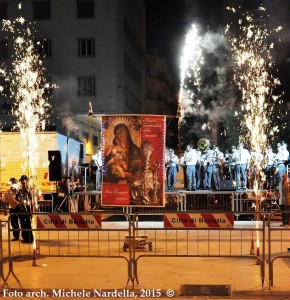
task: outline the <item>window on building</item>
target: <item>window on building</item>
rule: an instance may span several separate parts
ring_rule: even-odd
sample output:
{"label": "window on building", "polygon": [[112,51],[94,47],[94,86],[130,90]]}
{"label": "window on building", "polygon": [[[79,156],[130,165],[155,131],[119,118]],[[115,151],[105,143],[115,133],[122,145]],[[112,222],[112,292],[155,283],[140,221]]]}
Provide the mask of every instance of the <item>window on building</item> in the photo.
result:
{"label": "window on building", "polygon": [[95,95],[95,78],[93,77],[80,77],[79,80],[79,95],[86,95],[88,96]]}
{"label": "window on building", "polygon": [[8,19],[7,1],[0,1],[0,21],[7,19]]}
{"label": "window on building", "polygon": [[38,0],[33,1],[33,16],[34,20],[38,20],[51,19],[51,5],[50,0]]}
{"label": "window on building", "polygon": [[94,16],[94,0],[77,0],[77,18],[93,18]]}
{"label": "window on building", "polygon": [[79,39],[79,56],[82,57],[90,57],[94,56],[94,39]]}
{"label": "window on building", "polygon": [[0,59],[4,60],[8,59],[8,42],[6,41],[0,41]]}
{"label": "window on building", "polygon": [[50,58],[52,56],[51,49],[51,41],[46,39],[42,39],[44,40],[36,40],[34,44],[37,54],[41,57],[46,58]]}

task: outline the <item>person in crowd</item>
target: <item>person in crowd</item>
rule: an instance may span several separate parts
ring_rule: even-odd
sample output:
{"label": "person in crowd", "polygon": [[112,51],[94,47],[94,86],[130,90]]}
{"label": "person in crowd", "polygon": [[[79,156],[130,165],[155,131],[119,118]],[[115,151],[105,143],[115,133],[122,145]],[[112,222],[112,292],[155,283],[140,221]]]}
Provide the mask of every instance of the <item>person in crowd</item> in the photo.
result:
{"label": "person in crowd", "polygon": [[282,187],[282,204],[281,206],[282,222],[281,226],[285,227],[289,227],[290,219],[290,181],[288,175],[289,174],[283,173],[282,178],[283,182]]}
{"label": "person in crowd", "polygon": [[58,182],[57,187],[57,196],[55,200],[55,207],[54,211],[57,212],[68,212],[68,202],[69,188],[69,184],[68,186],[69,181],[66,177],[62,177],[62,179]]}
{"label": "person in crowd", "polygon": [[208,147],[207,147],[205,151],[205,159],[204,163],[205,167],[205,174],[204,185],[204,189],[209,190],[211,190],[212,186],[212,176],[213,172],[214,156],[214,151]]}
{"label": "person in crowd", "polygon": [[166,166],[167,168],[167,191],[171,191],[174,190],[176,182],[177,170],[179,162],[179,159],[176,154],[175,154],[173,149],[169,149],[170,153],[168,161]]}
{"label": "person in crowd", "polygon": [[220,189],[220,170],[222,167],[225,161],[224,156],[224,154],[220,151],[218,146],[214,145],[213,148],[214,153],[213,168],[213,177],[214,189],[217,191],[221,190]]}
{"label": "person in crowd", "polygon": [[287,148],[287,143],[283,141],[281,142],[282,146],[283,158],[285,162],[285,164],[286,166],[289,162],[289,152]]}
{"label": "person in crowd", "polygon": [[193,145],[187,145],[186,150],[184,154],[184,160],[186,164],[186,170],[187,186],[187,190],[190,191],[196,191],[196,165],[198,161],[198,154],[196,150],[191,146]]}
{"label": "person in crowd", "polygon": [[236,146],[233,145],[231,148],[230,161],[229,160],[230,175],[230,179],[234,181],[235,183],[236,181],[236,163],[234,159],[233,160],[234,154],[237,150]]}
{"label": "person in crowd", "polygon": [[246,190],[247,186],[247,168],[251,157],[250,152],[246,149],[244,147],[244,143],[240,142],[236,151],[234,152],[233,157],[234,162],[235,160],[236,166],[236,189],[239,190]]}
{"label": "person in crowd", "polygon": [[277,146],[277,153],[275,158],[276,176],[277,183],[279,189],[279,184],[281,187],[282,182],[283,182],[282,176],[287,170],[285,164],[288,159],[286,156],[286,154],[285,150],[282,145],[282,143],[278,143]]}
{"label": "person in crowd", "polygon": [[197,148],[196,150],[198,158],[198,160],[196,166],[196,177],[197,183],[196,181],[197,190],[201,189],[203,186],[203,182],[204,178],[203,173],[204,175],[204,168],[202,164],[202,158],[201,160],[202,152]]}
{"label": "person in crowd", "polygon": [[21,232],[22,238],[24,243],[32,243],[33,241],[33,236],[31,224],[31,207],[32,197],[29,189],[28,182],[29,184],[29,179],[26,175],[22,175],[20,179],[19,180],[21,185],[19,189],[17,190],[16,195],[16,200],[21,203],[19,203],[18,208],[18,212],[24,214],[19,214],[19,218],[21,225]]}
{"label": "person in crowd", "polygon": [[12,241],[16,241],[19,240],[20,234],[19,218],[17,214],[18,210],[19,206],[18,208],[19,203],[16,199],[16,195],[18,187],[18,182],[16,178],[11,178],[9,181],[10,188],[4,193],[3,201],[4,199],[4,201],[9,203],[9,207],[10,221],[13,231],[13,237]]}
{"label": "person in crowd", "polygon": [[266,188],[274,188],[274,164],[276,159],[276,155],[273,151],[272,147],[268,145],[264,159],[265,170],[266,182]]}
{"label": "person in crowd", "polygon": [[94,160],[96,168],[96,190],[101,190],[102,182],[102,165],[103,167],[102,158],[102,147],[100,147],[99,146],[98,151],[95,155],[93,155],[92,159]]}
{"label": "person in crowd", "polygon": [[[186,176],[187,172],[187,168],[186,163],[184,159],[184,155],[182,155],[180,158],[179,162],[179,166],[181,166],[183,171],[184,184],[184,188],[188,189],[187,188],[188,184],[187,175]],[[184,154],[185,154],[186,150],[185,150]]]}

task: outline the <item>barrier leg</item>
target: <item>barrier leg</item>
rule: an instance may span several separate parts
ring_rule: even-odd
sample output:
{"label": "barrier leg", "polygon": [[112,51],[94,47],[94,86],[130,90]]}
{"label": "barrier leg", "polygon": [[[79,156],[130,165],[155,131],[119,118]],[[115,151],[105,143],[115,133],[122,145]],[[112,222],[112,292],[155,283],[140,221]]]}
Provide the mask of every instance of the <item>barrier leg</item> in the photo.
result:
{"label": "barrier leg", "polygon": [[269,262],[269,291],[273,285],[273,261]]}
{"label": "barrier leg", "polygon": [[20,281],[14,272],[13,267],[13,263],[11,255],[11,224],[10,220],[11,216],[9,216],[8,221],[8,248],[9,266],[9,270],[7,276],[4,281],[3,288],[7,282],[8,279],[11,273],[17,281],[19,284],[20,282]]}
{"label": "barrier leg", "polygon": [[9,259],[9,271],[7,276],[5,280],[4,279],[4,283],[2,287],[3,289],[5,285],[6,284],[9,277],[11,273],[12,273],[12,274],[18,283],[20,283],[20,281],[14,272],[13,267],[13,262],[10,256]]}
{"label": "barrier leg", "polygon": [[3,278],[3,282],[5,280],[4,276],[3,263],[3,245],[2,230],[3,226],[2,228],[2,220],[0,220],[0,227],[1,225],[0,230],[0,271],[1,275],[0,273],[2,280]]}
{"label": "barrier leg", "polygon": [[132,259],[131,259],[128,264],[128,278],[126,288],[128,288],[129,281],[131,281],[133,289],[134,289],[135,285],[135,280],[136,278],[137,284],[139,283],[138,280],[135,275],[135,270],[136,266],[135,268],[136,262]]}

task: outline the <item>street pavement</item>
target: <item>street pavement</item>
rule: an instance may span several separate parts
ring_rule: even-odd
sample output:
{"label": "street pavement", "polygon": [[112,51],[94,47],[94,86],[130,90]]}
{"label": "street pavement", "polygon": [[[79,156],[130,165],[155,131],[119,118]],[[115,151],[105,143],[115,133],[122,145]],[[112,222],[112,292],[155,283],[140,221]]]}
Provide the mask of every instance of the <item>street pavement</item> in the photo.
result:
{"label": "street pavement", "polygon": [[[10,273],[6,284],[1,280],[2,287],[1,299],[10,299],[26,298],[35,299],[81,299],[96,298],[119,299],[129,299],[133,297],[147,299],[161,298],[168,299],[290,299],[290,286],[289,282],[290,268],[290,258],[276,259],[274,271],[274,285],[269,290],[268,273],[268,265],[266,265],[266,276],[263,289],[261,285],[260,272],[260,266],[255,259],[246,258],[200,257],[142,257],[138,262],[137,278],[132,282],[128,277],[128,265],[126,260],[119,257],[68,257],[64,256],[57,257],[22,257],[13,263],[14,274]],[[106,222],[108,228],[123,227],[122,222]],[[163,227],[159,222],[144,222],[144,227]],[[4,254],[3,277],[7,276],[9,267]],[[286,230],[286,242],[281,245],[290,246],[290,231]],[[7,227],[3,227],[3,240],[5,246],[7,241]],[[237,222],[234,226],[243,226],[241,222]],[[1,217],[2,221],[7,219],[6,215]]]}

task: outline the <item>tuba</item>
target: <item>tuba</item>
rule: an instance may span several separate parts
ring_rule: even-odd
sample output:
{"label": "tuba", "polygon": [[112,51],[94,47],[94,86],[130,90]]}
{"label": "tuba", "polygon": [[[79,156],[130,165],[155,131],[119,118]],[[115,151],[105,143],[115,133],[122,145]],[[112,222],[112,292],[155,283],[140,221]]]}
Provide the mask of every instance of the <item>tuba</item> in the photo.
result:
{"label": "tuba", "polygon": [[204,150],[210,146],[210,143],[208,139],[202,138],[198,140],[197,144],[197,148],[201,151],[203,152]]}

